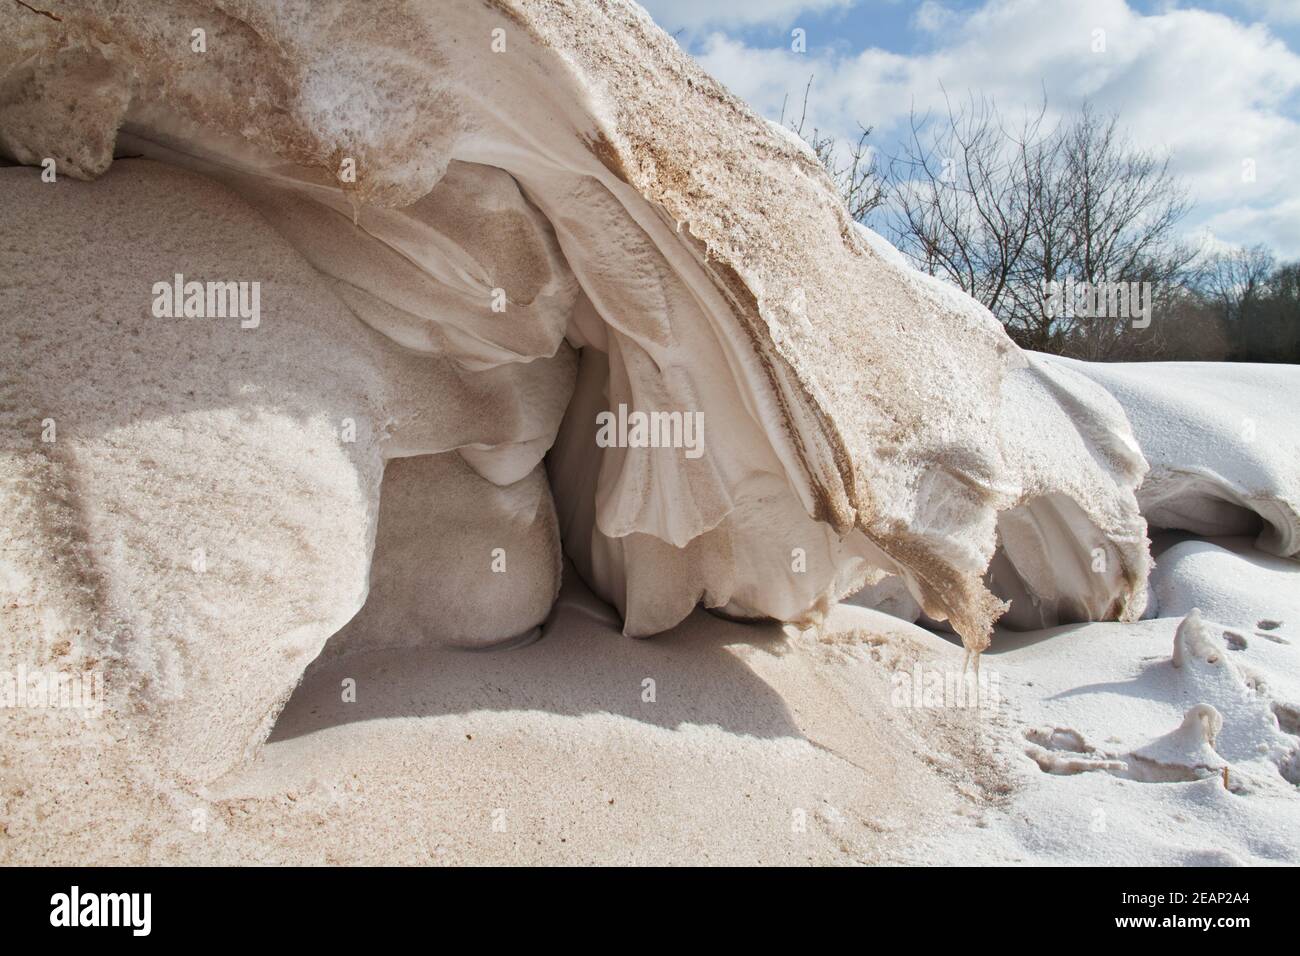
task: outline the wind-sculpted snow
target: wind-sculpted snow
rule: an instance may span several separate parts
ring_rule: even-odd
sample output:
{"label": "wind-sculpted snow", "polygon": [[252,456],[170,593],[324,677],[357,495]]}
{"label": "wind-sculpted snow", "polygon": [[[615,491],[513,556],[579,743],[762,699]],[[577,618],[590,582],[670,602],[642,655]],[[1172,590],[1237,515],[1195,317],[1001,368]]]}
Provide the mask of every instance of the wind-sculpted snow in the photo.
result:
{"label": "wind-sculpted snow", "polygon": [[1010,461],[1018,466],[1021,491],[1016,505],[1000,514],[998,521],[1000,549],[990,568],[991,587],[1012,605],[1001,623],[1024,630],[1071,622],[1138,619],[1146,605],[1146,582],[1150,569],[1145,522],[1139,514],[1134,491],[1148,469],[1119,404],[1099,386],[1071,370],[1045,362],[1041,356],[1029,354],[1027,368],[1011,372],[1004,383],[1002,433]]}
{"label": "wind-sculpted snow", "polygon": [[[239,197],[208,179],[146,160],[119,161],[98,181],[45,189],[31,169],[0,169],[4,219],[23,243],[6,247],[14,281],[0,297],[12,350],[3,375],[6,599],[43,610],[37,629],[8,634],[3,649],[15,661],[56,648],[124,668],[109,690],[132,686],[162,726],[170,761],[200,777],[224,768],[269,726],[307,664],[365,603],[378,521],[380,574],[369,582],[384,593],[403,572],[387,569],[389,552],[405,557],[424,583],[387,620],[420,622],[432,638],[473,644],[527,630],[543,621],[560,583],[553,519],[539,464],[555,435],[575,370],[567,345],[551,358],[475,372],[402,348],[358,322],[301,256]],[[242,330],[237,319],[158,320],[139,299],[155,279],[180,267],[195,273],[262,277],[262,325]],[[507,574],[479,575],[476,589],[455,586],[471,529],[481,537],[485,570],[495,546],[515,551]],[[125,242],[105,266],[81,252],[105,235]],[[408,516],[410,475],[429,474],[422,513]],[[421,609],[453,594],[461,605],[431,628]],[[440,529],[420,550],[403,542],[403,528]],[[421,465],[458,448],[468,467]],[[397,489],[380,508],[381,481]],[[387,474],[384,461],[399,457],[404,469]],[[364,632],[352,645],[383,642]]]}
{"label": "wind-sculpted snow", "polygon": [[[87,627],[75,640],[86,653],[122,656],[142,704],[186,723],[187,769],[201,777],[230,764],[265,728],[305,665],[371,596],[394,606],[363,611],[340,636],[340,649],[408,641],[395,627],[462,644],[513,638],[539,624],[559,584],[554,529],[578,573],[622,615],[625,634],[650,635],[675,626],[700,603],[730,617],[816,623],[839,598],[895,574],[930,618],[948,619],[971,651],[982,651],[1008,597],[1021,625],[1139,616],[1145,600],[1146,536],[1133,494],[1145,467],[1118,404],[1079,374],[1021,354],[981,305],[908,267],[889,245],[851,222],[816,159],[713,82],[634,5],[623,2],[142,2],[45,2],[46,17],[19,5],[0,6],[0,148],[24,165],[54,157],[60,181],[42,184],[36,170],[4,171],[7,255],[21,255],[3,315],[24,330],[5,409],[26,410],[4,426],[8,468],[48,476],[73,507],[66,526],[97,584],[80,587],[66,562],[33,563],[21,572],[36,590],[76,593]],[[202,280],[260,280],[267,288],[258,327],[149,316],[150,287],[181,272]],[[602,414],[630,412],[698,422],[696,448],[597,439]],[[265,661],[219,746],[193,727],[222,710],[221,680],[252,656]],[[209,535],[226,542],[232,563],[204,578],[176,571]],[[50,357],[63,336],[75,336],[103,373],[58,384],[78,368]],[[60,445],[41,446],[30,423],[48,415],[66,420]],[[414,595],[421,579],[459,562],[456,573]],[[18,481],[16,510],[40,510]],[[438,605],[465,602],[437,626]]]}
{"label": "wind-sculpted snow", "polygon": [[1300,387],[1300,370],[1296,366],[1194,363],[1091,364],[1050,357],[1049,364],[1070,369],[1101,384],[1123,407],[1152,470],[1137,494],[1144,515],[1155,528],[1186,530],[1203,536],[1258,535],[1258,548],[1283,557],[1300,554],[1300,426],[1292,398]]}

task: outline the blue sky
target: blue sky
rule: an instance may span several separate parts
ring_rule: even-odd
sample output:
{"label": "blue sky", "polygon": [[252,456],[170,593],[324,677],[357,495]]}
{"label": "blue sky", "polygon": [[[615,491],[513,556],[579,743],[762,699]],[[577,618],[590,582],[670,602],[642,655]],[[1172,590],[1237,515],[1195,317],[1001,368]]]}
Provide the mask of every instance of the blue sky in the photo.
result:
{"label": "blue sky", "polygon": [[[713,74],[762,113],[776,120],[786,94],[797,103],[811,74],[810,123],[848,140],[860,122],[874,127],[875,146],[889,153],[907,127],[909,111],[942,107],[944,92],[963,98],[968,91],[992,96],[1005,112],[1016,112],[1046,93],[1053,112],[1066,112],[1087,98],[1108,112],[1118,112],[1135,143],[1169,154],[1173,170],[1186,180],[1197,206],[1184,225],[1189,239],[1216,245],[1266,244],[1286,259],[1300,256],[1300,0],[788,0],[641,0],[655,19]],[[808,47],[802,54],[791,50],[791,30],[804,29]]]}

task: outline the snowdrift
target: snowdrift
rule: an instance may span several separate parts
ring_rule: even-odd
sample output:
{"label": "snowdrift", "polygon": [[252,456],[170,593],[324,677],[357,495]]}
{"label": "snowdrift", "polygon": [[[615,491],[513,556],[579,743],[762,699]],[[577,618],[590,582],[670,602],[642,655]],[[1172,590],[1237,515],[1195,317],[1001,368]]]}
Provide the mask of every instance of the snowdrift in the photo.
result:
{"label": "snowdrift", "polygon": [[1300,554],[1300,422],[1288,398],[1300,391],[1300,367],[1289,365],[1186,363],[1092,364],[1045,356],[1043,360],[1057,368],[1068,368],[1102,385],[1122,404],[1151,470],[1137,495],[1143,513],[1154,528],[1184,530],[1203,536],[1256,535],[1259,549],[1284,557]]}
{"label": "snowdrift", "polygon": [[[264,736],[306,665],[336,632],[349,648],[432,640],[475,645],[522,636],[544,620],[559,588],[563,554],[635,637],[670,629],[701,603],[727,617],[816,624],[838,599],[894,575],[928,617],[947,620],[976,653],[1008,606],[1020,627],[1141,615],[1150,560],[1136,490],[1147,467],[1121,406],[1082,369],[1022,354],[978,303],[908,268],[894,249],[850,221],[816,159],[705,76],[636,6],[623,2],[269,3],[55,2],[0,7],[0,150],[25,167],[0,170],[6,262],[0,309],[15,347],[4,358],[5,594],[27,611],[10,619],[5,659],[106,661],[116,674],[114,712],[161,722],[169,764],[199,779],[227,770]],[[153,288],[174,279],[203,283],[259,282],[259,321],[156,315]],[[622,410],[702,421],[700,454],[631,439],[598,444],[599,416]]]}

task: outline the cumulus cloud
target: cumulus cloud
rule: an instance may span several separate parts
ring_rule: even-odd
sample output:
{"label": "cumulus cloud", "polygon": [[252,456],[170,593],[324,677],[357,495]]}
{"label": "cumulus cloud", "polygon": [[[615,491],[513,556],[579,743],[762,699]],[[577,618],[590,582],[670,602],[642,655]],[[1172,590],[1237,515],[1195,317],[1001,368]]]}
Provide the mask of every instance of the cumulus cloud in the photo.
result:
{"label": "cumulus cloud", "polygon": [[923,14],[933,48],[911,56],[870,48],[848,56],[838,49],[810,47],[805,56],[782,49],[756,49],[718,32],[707,37],[700,50],[702,65],[762,112],[775,118],[787,94],[797,103],[810,76],[815,76],[809,107],[809,124],[850,139],[860,123],[876,127],[875,141],[887,147],[905,129],[910,111],[944,110],[944,89],[956,99],[971,91],[992,95],[1005,111],[1017,112],[1046,94],[1054,111],[1065,111],[1088,97],[1103,111],[1117,111],[1138,144],[1170,153],[1173,170],[1187,180],[1199,205],[1198,219],[1234,232],[1225,238],[1246,244],[1264,240],[1288,256],[1300,255],[1300,219],[1278,214],[1293,205],[1294,170],[1300,169],[1300,128],[1293,108],[1300,91],[1300,57],[1261,24],[1246,25],[1220,14],[1181,8],[1144,16],[1123,0],[1094,0],[1086,4],[1063,4],[1046,0],[991,0],[970,12]]}

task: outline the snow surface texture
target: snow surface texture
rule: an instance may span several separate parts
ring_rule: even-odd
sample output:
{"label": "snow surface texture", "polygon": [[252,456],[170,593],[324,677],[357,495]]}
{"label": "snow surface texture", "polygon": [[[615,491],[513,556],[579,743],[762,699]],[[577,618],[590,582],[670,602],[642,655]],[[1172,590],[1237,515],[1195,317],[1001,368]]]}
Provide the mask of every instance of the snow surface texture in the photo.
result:
{"label": "snow surface texture", "polygon": [[[971,653],[986,650],[995,620],[1020,630],[1142,616],[1151,568],[1146,526],[1243,534],[1242,504],[1268,523],[1260,542],[1282,555],[1295,551],[1295,439],[1281,413],[1258,420],[1284,451],[1235,462],[1235,446],[1195,442],[1198,421],[1217,436],[1243,393],[1226,381],[1221,402],[1192,401],[1198,381],[1106,378],[1097,369],[1020,352],[979,304],[911,267],[882,239],[848,220],[816,158],[722,90],[628,2],[350,4],[49,2],[52,17],[0,6],[0,152],[29,167],[56,157],[55,184],[32,169],[0,168],[0,312],[8,339],[0,419],[2,668],[105,673],[108,701],[102,715],[6,710],[4,852],[35,861],[71,852],[98,806],[131,805],[146,859],[206,858],[203,843],[167,830],[196,804],[222,818],[240,852],[266,858],[268,831],[229,822],[239,806],[283,803],[289,778],[324,815],[348,799],[314,782],[323,732],[359,758],[372,750],[397,774],[427,719],[461,733],[447,702],[390,671],[430,660],[469,672],[452,647],[523,646],[546,670],[534,686],[523,673],[466,707],[537,712],[540,728],[526,733],[500,715],[485,726],[511,738],[517,773],[543,759],[519,756],[553,731],[551,759],[602,749],[656,773],[675,746],[638,763],[663,728],[689,727],[689,764],[716,768],[745,735],[768,802],[741,813],[712,797],[697,832],[735,818],[754,828],[736,859],[763,858],[761,833],[801,812],[827,826],[814,858],[910,858],[907,832],[886,851],[875,845],[892,787],[915,789],[915,813],[979,817],[1025,768],[1084,767],[1116,780],[1202,781],[1225,769],[1232,793],[1277,795],[1294,782],[1294,694],[1257,668],[1219,666],[1213,626],[1186,612],[1181,691],[1122,747],[1098,751],[1073,729],[1026,732],[1002,714],[986,747],[971,716],[895,709],[887,735],[871,728],[870,710],[888,707],[890,671],[925,659],[952,671],[955,649],[931,633],[837,601],[846,595],[906,618],[948,622]],[[641,668],[653,650],[610,649],[613,632],[728,645],[769,639],[790,657],[727,651],[702,670],[671,669],[681,688],[738,685],[721,710],[676,697],[642,734],[606,664]],[[261,283],[261,323],[151,315],[151,288],[173,278]],[[596,446],[597,416],[620,407],[703,416],[702,450]],[[358,675],[363,713],[398,718],[382,729],[310,723]],[[97,779],[93,797],[50,838],[41,777],[82,800],[74,780]],[[1267,620],[1251,580],[1240,595],[1202,586],[1206,612]],[[825,789],[779,806],[781,782],[804,775]],[[491,778],[467,776],[463,807],[490,805]],[[836,764],[892,762],[889,787]],[[275,722],[312,660],[302,708]],[[1271,388],[1296,394],[1295,375],[1278,371]],[[556,605],[566,558],[577,581]],[[776,857],[805,859],[798,841],[780,844]],[[206,30],[206,53],[188,46],[196,24]],[[1240,855],[1285,858],[1290,844]],[[997,852],[1019,854],[1013,827]],[[301,766],[265,765],[293,751]]]}
{"label": "snow surface texture", "polygon": [[[568,347],[536,362],[470,372],[438,356],[408,351],[360,323],[300,256],[248,205],[211,179],[147,161],[119,162],[94,184],[69,181],[46,191],[30,169],[0,169],[6,219],[22,242],[7,248],[5,322],[16,346],[5,373],[5,527],[9,598],[41,613],[39,625],[4,642],[11,673],[28,651],[107,662],[152,720],[170,762],[200,777],[225,769],[265,735],[306,666],[364,604],[371,583],[383,594],[392,586],[389,552],[401,553],[416,574],[476,541],[488,568],[491,549],[508,541],[516,560],[465,590],[448,571],[420,585],[414,598],[427,603],[455,593],[470,624],[447,613],[428,636],[461,644],[508,638],[543,621],[560,583],[553,513],[539,464],[558,427],[575,362]],[[180,270],[194,275],[261,276],[264,325],[245,331],[235,319],[154,319],[140,300],[158,278]],[[107,270],[81,252],[108,234],[123,242]],[[465,445],[467,467],[418,464]],[[423,502],[406,504],[411,474],[419,469],[428,477]],[[414,553],[402,533],[437,526]],[[412,464],[386,474],[384,459],[410,455]],[[370,574],[377,519],[382,533],[375,575]],[[40,441],[44,421],[54,424],[54,442]],[[380,509],[381,479],[396,490]]]}
{"label": "snow surface texture", "polygon": [[1204,536],[1258,534],[1258,547],[1273,554],[1287,556],[1300,554],[1300,420],[1293,397],[1300,391],[1300,367],[1280,365],[1173,363],[1090,364],[1045,356],[1050,365],[1072,369],[1104,386],[1123,406],[1151,469],[1138,494],[1143,513],[1154,528],[1186,530]]}

